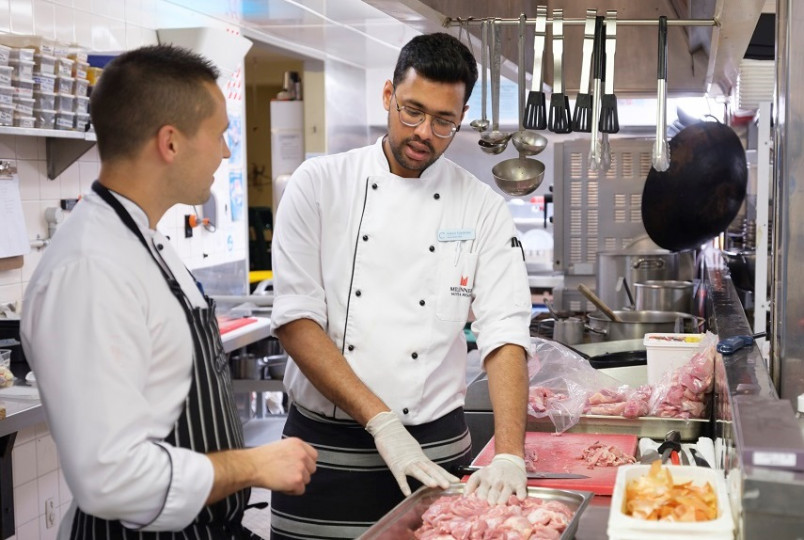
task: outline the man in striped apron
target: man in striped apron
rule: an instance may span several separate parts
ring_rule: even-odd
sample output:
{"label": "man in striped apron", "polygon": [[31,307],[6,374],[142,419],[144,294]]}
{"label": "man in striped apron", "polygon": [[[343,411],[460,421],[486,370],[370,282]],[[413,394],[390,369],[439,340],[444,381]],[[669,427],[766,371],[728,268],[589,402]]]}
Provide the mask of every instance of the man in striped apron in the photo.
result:
{"label": "man in striped apron", "polygon": [[527,494],[523,454],[527,399],[526,352],[529,347],[531,304],[526,270],[512,219],[502,196],[442,155],[460,126],[478,72],[471,52],[453,37],[443,33],[418,36],[402,48],[392,80],[386,81],[381,98],[388,113],[388,133],[372,145],[344,153],[307,160],[294,172],[279,204],[272,246],[275,294],[271,327],[291,357],[283,379],[292,402],[283,436],[302,438],[319,450],[318,468],[303,497],[272,494],[272,539],[356,538],[420,485],[447,487],[457,479],[448,472],[471,461],[471,443],[463,411],[466,382],[467,350],[464,329],[472,309],[479,351],[487,374],[494,412],[496,453],[493,463],[471,478],[466,489],[495,503]]}
{"label": "man in striped apron", "polygon": [[27,289],[22,334],[26,353],[36,373],[49,425],[59,452],[64,474],[75,499],[58,532],[61,539],[255,539],[241,524],[252,485],[293,494],[301,494],[315,469],[316,450],[297,438],[245,450],[242,429],[233,398],[227,357],[222,346],[213,304],[156,226],[165,211],[176,203],[199,204],[209,198],[214,172],[229,152],[223,136],[228,124],[225,100],[216,83],[218,72],[208,61],[188,51],[172,46],[151,46],[125,53],[109,63],[91,97],[92,121],[96,128],[101,164],[100,176],[66,221],[42,258]]}

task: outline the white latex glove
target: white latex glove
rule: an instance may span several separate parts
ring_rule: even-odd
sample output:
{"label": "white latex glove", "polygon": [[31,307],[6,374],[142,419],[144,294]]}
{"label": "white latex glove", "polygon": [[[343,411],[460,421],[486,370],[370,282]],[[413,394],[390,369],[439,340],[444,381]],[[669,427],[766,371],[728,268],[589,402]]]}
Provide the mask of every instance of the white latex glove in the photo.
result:
{"label": "white latex glove", "polygon": [[427,458],[424,454],[419,443],[413,438],[403,425],[395,413],[388,411],[377,414],[366,425],[366,430],[373,436],[378,451],[397,481],[402,492],[406,497],[412,493],[405,476],[411,476],[429,487],[440,487],[446,489],[453,482],[459,482],[458,478],[450,474],[444,469]]}
{"label": "white latex glove", "polygon": [[517,498],[521,500],[525,499],[527,495],[527,478],[524,458],[509,454],[498,454],[493,459],[491,463],[471,475],[466,485],[465,494],[469,495],[473,493],[480,498],[485,499],[491,504],[504,504],[512,494],[516,494]]}

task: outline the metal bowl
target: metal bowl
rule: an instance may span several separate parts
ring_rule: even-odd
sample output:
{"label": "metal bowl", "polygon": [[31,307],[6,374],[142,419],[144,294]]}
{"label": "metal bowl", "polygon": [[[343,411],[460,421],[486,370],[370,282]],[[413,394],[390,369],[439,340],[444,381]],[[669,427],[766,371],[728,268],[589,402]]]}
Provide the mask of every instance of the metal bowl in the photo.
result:
{"label": "metal bowl", "polygon": [[512,142],[518,151],[526,155],[536,155],[540,153],[546,148],[548,141],[544,136],[534,131],[526,130],[521,130],[514,133],[511,139]]}
{"label": "metal bowl", "polygon": [[542,182],[545,171],[545,167],[543,163],[537,160],[519,157],[505,160],[499,163],[492,168],[492,173],[499,188],[507,194],[515,196],[521,196],[529,194],[536,190]]}

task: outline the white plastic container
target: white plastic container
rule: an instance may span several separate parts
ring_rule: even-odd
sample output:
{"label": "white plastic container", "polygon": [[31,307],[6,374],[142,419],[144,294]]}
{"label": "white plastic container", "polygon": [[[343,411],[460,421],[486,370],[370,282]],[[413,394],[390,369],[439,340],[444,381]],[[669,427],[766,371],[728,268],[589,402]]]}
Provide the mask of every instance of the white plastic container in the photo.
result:
{"label": "white plastic container", "polygon": [[75,79],[71,77],[57,76],[56,79],[55,86],[53,92],[60,93],[73,94],[74,88]]}
{"label": "white plastic container", "polygon": [[12,47],[10,51],[9,62],[14,61],[33,62],[36,49],[27,47]]}
{"label": "white plastic container", "polygon": [[14,90],[15,95],[20,95],[27,98],[33,97],[34,84],[35,84],[33,80],[19,79],[12,79],[12,86]]}
{"label": "white plastic container", "polygon": [[688,362],[700,348],[705,334],[661,333],[646,333],[643,341],[647,354],[647,374],[648,384],[658,384],[666,372],[675,370]]}
{"label": "white plastic container", "polygon": [[42,91],[34,90],[35,107],[39,109],[46,110],[54,110],[56,105],[56,94],[51,92],[46,92]]}
{"label": "white plastic container", "polygon": [[73,77],[73,69],[75,61],[71,59],[61,57],[63,58],[58,58],[55,64],[55,71],[56,75],[67,77]]}
{"label": "white plastic container", "polygon": [[0,126],[9,126],[13,125],[14,115],[14,105],[0,104]]}
{"label": "white plastic container", "polygon": [[626,487],[629,482],[648,474],[651,465],[626,465],[618,468],[612,497],[607,531],[610,540],[675,540],[706,539],[733,540],[735,527],[725,480],[721,471],[715,469],[689,466],[669,466],[674,483],[678,484],[693,481],[695,485],[703,486],[708,482],[713,486],[717,499],[717,516],[714,520],[695,522],[674,522],[652,521],[635,518],[625,514],[625,503]]}
{"label": "white plastic container", "polygon": [[35,109],[33,114],[35,121],[35,127],[45,129],[55,129],[55,120],[57,112],[53,110]]}
{"label": "white plastic container", "polygon": [[34,98],[27,98],[20,96],[15,96],[14,99],[15,111],[21,115],[28,116],[32,116],[35,102]]}
{"label": "white plastic container", "polygon": [[55,122],[55,128],[62,130],[74,130],[75,114],[76,113],[59,111],[56,115]]}
{"label": "white plastic container", "polygon": [[0,65],[7,66],[10,59],[11,51],[11,47],[4,45],[0,45]]}
{"label": "white plastic container", "polygon": [[76,78],[74,85],[74,95],[84,97],[88,95],[89,81],[84,78]]}
{"label": "white plastic container", "polygon": [[45,54],[34,54],[35,69],[35,73],[43,74],[42,73],[51,75],[55,73],[55,69],[56,63],[58,59],[54,56],[49,55]]}
{"label": "white plastic container", "polygon": [[55,101],[55,109],[60,112],[74,112],[74,105],[75,97],[71,94],[61,93],[57,93]]}
{"label": "white plastic container", "polygon": [[25,79],[29,80],[32,79],[35,65],[33,61],[21,61],[9,60],[9,66],[12,67],[12,76],[19,79]]}
{"label": "white plastic container", "polygon": [[26,129],[35,127],[35,120],[33,116],[18,114],[20,113],[14,112],[14,127],[26,128]]}
{"label": "white plastic container", "polygon": [[87,114],[88,112],[90,98],[83,96],[75,96],[74,107],[73,111],[77,114]]}
{"label": "white plastic container", "polygon": [[54,93],[56,81],[56,76],[52,74],[46,74],[43,73],[34,75],[34,90],[50,93]]}
{"label": "white plastic container", "polygon": [[78,79],[86,79],[87,77],[88,68],[90,67],[88,63],[84,62],[75,62],[72,71],[72,76]]}
{"label": "white plastic container", "polygon": [[90,122],[90,114],[75,114],[75,129],[78,131],[85,132],[89,126]]}
{"label": "white plastic container", "polygon": [[16,93],[14,88],[10,86],[0,85],[0,105],[13,106],[13,98]]}
{"label": "white plastic container", "polygon": [[0,85],[10,86],[12,78],[13,71],[13,67],[9,66],[0,66]]}

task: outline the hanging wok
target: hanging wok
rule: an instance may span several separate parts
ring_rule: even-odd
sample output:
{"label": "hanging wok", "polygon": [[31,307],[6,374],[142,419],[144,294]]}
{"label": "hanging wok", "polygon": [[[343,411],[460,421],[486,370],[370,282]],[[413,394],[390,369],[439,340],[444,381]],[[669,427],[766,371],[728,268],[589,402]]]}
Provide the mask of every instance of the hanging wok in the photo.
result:
{"label": "hanging wok", "polygon": [[646,231],[651,239],[662,248],[674,251],[679,251],[696,248],[726,230],[737,214],[745,198],[747,185],[747,169],[745,152],[739,139],[731,128],[718,122],[701,122],[684,127],[670,142],[670,168],[663,173],[651,168],[646,181],[642,197],[642,218]]}

